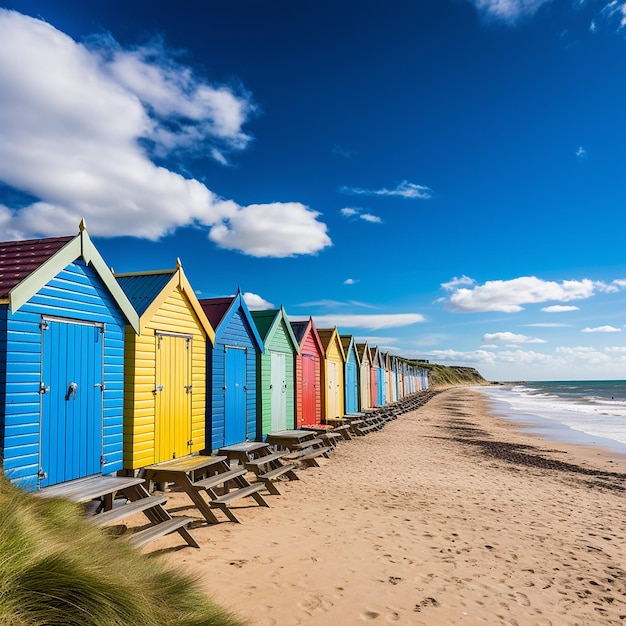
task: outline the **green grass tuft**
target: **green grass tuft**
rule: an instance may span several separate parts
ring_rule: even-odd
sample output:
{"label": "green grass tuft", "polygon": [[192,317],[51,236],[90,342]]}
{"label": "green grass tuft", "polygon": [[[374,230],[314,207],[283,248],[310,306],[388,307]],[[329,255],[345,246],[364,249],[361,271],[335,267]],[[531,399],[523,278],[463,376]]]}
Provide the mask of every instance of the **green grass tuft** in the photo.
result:
{"label": "green grass tuft", "polygon": [[242,622],[216,605],[201,592],[195,580],[167,567],[157,559],[140,553],[123,540],[113,538],[84,520],[81,507],[60,499],[43,499],[20,491],[0,474],[0,625],[9,626],[241,626]]}

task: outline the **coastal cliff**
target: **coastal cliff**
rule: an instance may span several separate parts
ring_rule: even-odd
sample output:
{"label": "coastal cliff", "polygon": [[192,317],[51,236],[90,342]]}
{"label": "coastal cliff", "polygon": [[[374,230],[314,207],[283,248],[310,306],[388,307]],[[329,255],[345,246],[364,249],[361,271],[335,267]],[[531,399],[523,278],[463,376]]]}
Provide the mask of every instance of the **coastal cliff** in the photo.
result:
{"label": "coastal cliff", "polygon": [[477,385],[487,385],[491,383],[485,379],[475,368],[460,366],[448,366],[431,363],[415,362],[415,365],[428,370],[429,376],[429,388],[434,389],[454,386]]}

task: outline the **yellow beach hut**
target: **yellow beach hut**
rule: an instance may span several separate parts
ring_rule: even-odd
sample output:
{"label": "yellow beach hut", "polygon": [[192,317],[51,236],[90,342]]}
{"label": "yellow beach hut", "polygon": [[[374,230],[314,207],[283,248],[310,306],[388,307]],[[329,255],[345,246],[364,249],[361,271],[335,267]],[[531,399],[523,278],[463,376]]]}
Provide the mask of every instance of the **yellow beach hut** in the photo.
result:
{"label": "yellow beach hut", "polygon": [[344,388],[345,389],[344,377],[345,355],[340,336],[336,327],[332,329],[318,329],[318,334],[325,351],[325,356],[322,386],[323,395],[322,404],[325,412],[322,419],[341,417],[346,414],[344,410],[345,402]]}
{"label": "yellow beach hut", "polygon": [[206,364],[207,342],[213,343],[215,333],[177,259],[176,268],[168,270],[116,274],[117,281],[139,314],[140,324],[139,336],[127,326],[125,340],[124,393],[124,469],[131,470],[198,452],[205,448],[206,406]]}

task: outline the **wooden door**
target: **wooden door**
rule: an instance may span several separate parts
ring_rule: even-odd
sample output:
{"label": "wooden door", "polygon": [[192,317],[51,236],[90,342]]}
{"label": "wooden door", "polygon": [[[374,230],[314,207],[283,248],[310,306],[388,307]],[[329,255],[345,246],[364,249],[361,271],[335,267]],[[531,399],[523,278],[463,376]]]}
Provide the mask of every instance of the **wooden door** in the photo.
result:
{"label": "wooden door", "polygon": [[78,322],[71,320],[44,318],[41,324],[42,377],[40,383],[40,407],[39,486],[44,487],[100,473],[103,462],[103,386],[104,338],[102,325]]}
{"label": "wooden door", "polygon": [[246,362],[247,352],[245,348],[225,346],[225,406],[224,445],[229,445],[246,441],[247,431],[246,394]]}
{"label": "wooden door", "polygon": [[339,383],[338,368],[339,364],[335,361],[328,360],[326,364],[327,368],[327,384],[326,388],[327,394],[327,413],[326,418],[333,418],[338,417],[340,413],[339,400]]}
{"label": "wooden door", "polygon": [[166,334],[156,333],[155,390],[155,462],[160,462],[190,454],[192,441],[192,412],[191,347],[192,337],[186,335]]}
{"label": "wooden door", "polygon": [[316,375],[317,360],[314,355],[306,354],[302,354],[302,408],[301,425],[314,425],[317,421],[316,416],[317,412],[316,399],[317,392],[315,383]]}
{"label": "wooden door", "polygon": [[271,374],[271,432],[287,429],[287,392],[286,369],[286,354],[281,352],[270,352]]}
{"label": "wooden door", "polygon": [[379,406],[378,389],[378,370],[375,368],[370,368],[370,380],[371,402],[371,407],[375,407]]}
{"label": "wooden door", "polygon": [[345,407],[347,413],[356,413],[358,409],[357,386],[357,373],[356,362],[348,361],[345,368],[346,373],[345,392]]}

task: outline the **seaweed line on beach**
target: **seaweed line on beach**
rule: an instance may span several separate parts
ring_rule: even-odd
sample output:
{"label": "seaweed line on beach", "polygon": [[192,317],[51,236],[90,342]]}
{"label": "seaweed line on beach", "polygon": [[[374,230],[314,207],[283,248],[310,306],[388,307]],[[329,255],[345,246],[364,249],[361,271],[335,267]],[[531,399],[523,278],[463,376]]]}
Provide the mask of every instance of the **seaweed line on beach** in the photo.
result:
{"label": "seaweed line on beach", "polygon": [[[491,440],[483,438],[487,433],[470,422],[458,419],[452,419],[440,427],[454,432],[454,436],[444,438],[455,442],[477,447],[486,456],[500,460],[510,464],[582,475],[600,479],[588,483],[589,487],[604,488],[617,491],[626,491],[626,487],[622,484],[626,479],[626,474],[595,469],[586,468],[579,465],[545,457],[541,455],[541,449],[531,445]],[[603,479],[612,481],[603,483]]]}

